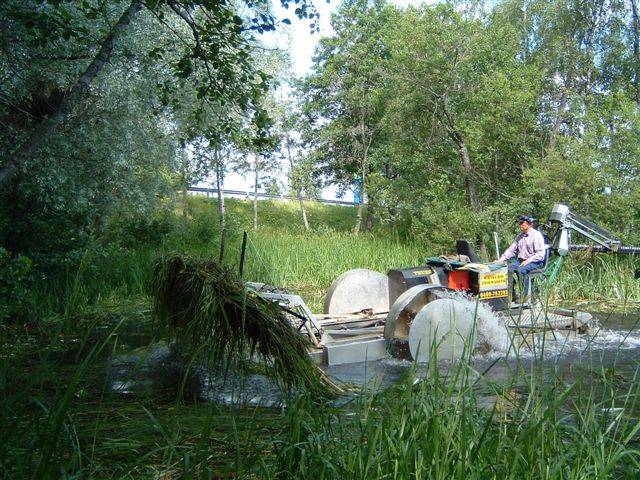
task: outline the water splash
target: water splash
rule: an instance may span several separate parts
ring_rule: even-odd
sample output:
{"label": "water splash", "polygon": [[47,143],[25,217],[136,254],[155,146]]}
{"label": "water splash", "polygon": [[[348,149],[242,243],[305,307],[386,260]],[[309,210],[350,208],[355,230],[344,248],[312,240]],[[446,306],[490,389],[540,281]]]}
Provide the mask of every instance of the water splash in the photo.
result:
{"label": "water splash", "polygon": [[508,328],[503,317],[495,313],[488,305],[478,302],[477,315],[477,323],[478,345],[489,347],[489,352],[506,353],[509,351],[512,341],[509,334]]}
{"label": "water splash", "polygon": [[474,313],[476,320],[476,328],[477,346],[474,353],[479,355],[504,354],[508,352],[511,344],[511,339],[503,316],[497,313],[488,305],[468,296],[459,294],[454,298],[467,306]]}
{"label": "water splash", "polygon": [[544,356],[550,358],[590,350],[601,350],[620,349],[627,350],[640,348],[640,331],[636,330],[628,331],[602,328],[599,322],[595,318],[591,323],[588,334],[577,334],[572,331],[563,331],[551,329],[533,334],[520,334],[514,329],[508,327],[508,321],[503,313],[494,311],[489,305],[464,295],[456,294],[455,300],[463,303],[474,312],[476,320],[476,348],[473,356],[477,359],[493,359],[503,357],[537,358]]}

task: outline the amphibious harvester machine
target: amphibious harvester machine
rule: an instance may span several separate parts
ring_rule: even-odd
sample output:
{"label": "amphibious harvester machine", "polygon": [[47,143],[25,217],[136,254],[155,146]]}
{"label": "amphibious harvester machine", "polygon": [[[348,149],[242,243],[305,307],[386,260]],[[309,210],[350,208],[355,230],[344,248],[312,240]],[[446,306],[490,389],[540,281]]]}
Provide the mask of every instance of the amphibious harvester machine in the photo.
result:
{"label": "amphibious harvester machine", "polygon": [[[531,300],[528,304],[513,303],[508,270],[506,263],[483,262],[467,240],[457,240],[455,255],[427,257],[424,264],[416,267],[392,269],[386,274],[364,269],[355,269],[344,273],[333,282],[326,295],[323,314],[313,314],[299,296],[258,283],[249,283],[263,298],[278,302],[294,326],[309,337],[312,345],[310,354],[318,363],[332,365],[380,359],[389,355],[427,362],[435,352],[440,359],[458,360],[465,352],[487,347],[479,327],[489,316],[498,317],[502,336],[509,339],[512,348],[527,347],[535,336],[552,334],[554,338],[587,333],[593,319],[589,313],[550,307],[547,301],[549,289],[556,279],[565,259],[572,250],[592,250],[597,252],[640,253],[640,247],[624,246],[620,240],[599,226],[572,213],[566,205],[556,203],[551,212],[544,265],[529,275]],[[572,244],[572,233],[578,233],[593,244]]]}

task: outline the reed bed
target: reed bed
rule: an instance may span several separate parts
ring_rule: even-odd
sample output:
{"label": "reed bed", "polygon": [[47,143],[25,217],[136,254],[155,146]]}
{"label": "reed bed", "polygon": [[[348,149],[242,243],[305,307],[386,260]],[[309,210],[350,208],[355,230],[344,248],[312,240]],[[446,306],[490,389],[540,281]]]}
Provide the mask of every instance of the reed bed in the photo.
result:
{"label": "reed bed", "polygon": [[483,387],[495,393],[487,397],[478,393],[478,383],[484,381],[463,362],[444,373],[432,369],[425,375],[414,369],[406,380],[385,391],[375,391],[355,399],[350,409],[311,409],[303,400],[291,405],[287,417],[287,428],[275,442],[275,463],[264,465],[260,478],[295,479],[338,479],[345,478],[372,479],[395,478],[463,479],[510,478],[533,479],[582,478],[632,478],[640,468],[638,406],[640,387],[635,382],[622,389],[616,387],[603,369],[591,383],[586,376],[567,384],[560,371],[546,372],[534,365],[518,364],[515,368],[520,380],[508,379],[503,383],[489,383]]}
{"label": "reed bed", "polygon": [[351,234],[340,233],[312,234],[301,237],[290,235],[273,235],[267,232],[257,232],[249,237],[249,247],[246,262],[245,278],[284,287],[302,296],[314,312],[319,312],[322,307],[325,293],[332,283],[341,273],[354,268],[366,268],[384,273],[393,268],[420,265],[424,260],[423,248],[413,245],[405,245],[389,239],[382,239],[366,235],[355,237]]}
{"label": "reed bed", "polygon": [[319,371],[308,355],[309,341],[290,325],[279,306],[272,302],[264,300],[246,288],[240,278],[234,271],[211,260],[194,258],[186,255],[173,255],[159,258],[154,267],[150,288],[154,301],[154,316],[162,327],[176,336],[178,346],[186,355],[206,359],[208,365],[225,374],[236,364],[243,365],[256,354],[280,382],[287,387],[301,387],[315,394],[328,394],[329,390],[323,383]]}
{"label": "reed bed", "polygon": [[617,256],[613,254],[590,254],[581,252],[573,253],[565,263],[553,291],[555,298],[564,302],[570,302],[585,301],[618,307],[622,309],[640,307],[640,279],[636,278],[638,269],[638,260],[633,256]]}
{"label": "reed bed", "polygon": [[[361,391],[338,404],[318,402],[317,372],[296,359],[306,358],[306,345],[291,346],[298,333],[280,329],[281,317],[241,287],[243,280],[261,281],[294,290],[318,312],[325,290],[338,275],[351,268],[368,268],[385,273],[389,268],[420,265],[426,255],[445,253],[440,246],[398,242],[383,235],[351,235],[353,208],[314,206],[309,215],[313,231],[303,232],[296,207],[277,211],[277,202],[260,203],[261,228],[250,229],[250,202],[238,202],[245,211],[236,213],[234,202],[229,202],[229,244],[223,266],[210,266],[218,258],[220,234],[211,201],[192,200],[192,217],[186,225],[176,221],[176,229],[155,247],[87,251],[78,266],[44,284],[36,297],[43,321],[3,327],[0,333],[4,353],[0,357],[0,419],[2,478],[263,478],[268,479],[511,478],[534,479],[635,478],[640,470],[640,383],[638,373],[627,374],[594,355],[588,366],[565,367],[520,358],[505,368],[504,381],[491,381],[491,371],[474,372],[470,360],[442,369],[407,366],[407,377],[384,390]],[[159,318],[192,352],[189,361],[209,361],[222,371],[250,359],[252,352],[294,389],[281,410],[191,403],[176,403],[164,397],[122,396],[111,391],[107,378],[95,385],[107,356],[120,350],[119,332],[148,328],[150,304],[142,286],[159,253],[175,262],[154,266],[160,270],[155,288],[160,293]],[[579,300],[633,306],[640,298],[633,259],[600,254],[587,258],[572,254],[553,292],[564,302]],[[248,230],[250,239],[243,279],[237,274],[242,230]],[[258,322],[249,313],[253,308],[269,310]],[[233,306],[229,312],[215,302],[216,297]],[[219,274],[228,288],[219,293]],[[177,248],[189,254],[168,255]]]}

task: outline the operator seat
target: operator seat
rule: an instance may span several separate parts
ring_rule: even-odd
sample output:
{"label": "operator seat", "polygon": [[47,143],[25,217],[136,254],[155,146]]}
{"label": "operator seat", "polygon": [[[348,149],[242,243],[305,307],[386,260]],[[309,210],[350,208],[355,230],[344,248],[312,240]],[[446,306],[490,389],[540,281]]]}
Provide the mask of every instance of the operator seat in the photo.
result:
{"label": "operator seat", "polygon": [[540,277],[543,276],[547,269],[549,261],[550,256],[551,246],[548,242],[546,235],[545,237],[545,257],[544,255],[543,265],[539,268],[530,271],[527,276],[528,286],[527,290],[531,296],[531,299],[533,303],[534,293],[535,293],[533,288],[535,280]]}
{"label": "operator seat", "polygon": [[478,254],[475,251],[469,240],[462,239],[458,239],[456,242],[456,250],[459,255],[466,255],[469,259],[471,263],[481,263],[482,261]]}
{"label": "operator seat", "polygon": [[539,268],[532,270],[528,273],[529,277],[532,277],[539,276],[545,272],[547,268],[549,260],[551,247],[549,244],[545,244],[545,254],[543,262],[543,265]]}

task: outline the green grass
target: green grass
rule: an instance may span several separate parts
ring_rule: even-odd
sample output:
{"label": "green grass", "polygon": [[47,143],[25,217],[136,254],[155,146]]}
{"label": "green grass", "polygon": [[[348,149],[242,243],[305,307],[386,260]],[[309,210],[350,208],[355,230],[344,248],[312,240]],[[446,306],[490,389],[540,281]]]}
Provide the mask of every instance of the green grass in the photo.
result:
{"label": "green grass", "polygon": [[593,254],[573,253],[564,265],[554,290],[555,297],[564,303],[588,302],[596,306],[609,308],[613,307],[624,310],[632,310],[639,308],[640,296],[640,279],[635,278],[635,272],[638,267],[638,260],[633,256],[629,256],[609,254]]}
{"label": "green grass", "polygon": [[[515,361],[503,381],[496,382],[462,362],[450,370],[414,370],[391,388],[360,392],[340,408],[306,395],[290,397],[284,409],[228,407],[195,402],[179,391],[183,378],[175,378],[176,388],[165,395],[123,397],[113,392],[105,368],[110,356],[137,346],[143,349],[159,337],[150,320],[151,304],[146,287],[154,260],[163,254],[178,253],[217,260],[221,239],[214,201],[194,198],[189,200],[190,220],[165,214],[165,223],[136,227],[135,238],[121,225],[109,242],[100,238],[79,256],[80,260],[38,283],[36,294],[38,317],[26,322],[6,323],[0,330],[0,421],[2,478],[311,478],[315,479],[370,478],[634,478],[639,470],[640,386],[637,375],[621,378],[614,365],[607,365],[594,353],[588,366],[572,372],[540,362]],[[252,202],[227,200],[228,230],[225,265],[238,269],[243,230],[250,235],[243,279],[274,284],[301,294],[314,311],[320,311],[325,291],[337,276],[352,267],[379,270],[420,265],[426,256],[452,251],[455,245],[435,245],[421,239],[403,243],[387,235],[383,229],[356,237],[351,233],[356,209],[308,203],[311,231],[304,231],[296,202],[259,202],[260,228],[252,230]],[[585,258],[575,255],[568,260],[553,293],[560,302],[587,301],[614,306],[634,306],[640,297],[633,259],[607,255]]]}
{"label": "green grass", "polygon": [[342,478],[479,478],[627,478],[640,466],[638,419],[625,413],[607,413],[606,407],[619,400],[624,410],[635,408],[639,391],[636,385],[623,392],[598,397],[580,380],[568,385],[563,385],[559,373],[545,379],[527,372],[528,381],[518,385],[496,384],[491,386],[496,394],[490,402],[483,405],[474,385],[477,377],[465,374],[463,366],[453,369],[445,376],[434,370],[420,380],[413,376],[388,390],[358,397],[349,411],[312,409],[303,402],[291,406],[286,430],[277,442],[276,463],[264,469],[263,478],[337,479]]}
{"label": "green grass", "polygon": [[[354,207],[336,206],[310,202],[307,206],[310,225],[310,231],[304,230],[297,202],[259,201],[259,229],[253,229],[252,224],[253,207],[251,201],[230,199],[226,203],[228,228],[224,263],[237,269],[240,263],[242,238],[243,232],[247,232],[248,238],[243,274],[244,280],[267,283],[290,290],[301,295],[314,311],[320,311],[326,291],[334,280],[342,273],[352,268],[367,268],[385,273],[391,268],[415,266],[423,263],[425,256],[432,254],[434,250],[441,251],[442,246],[432,247],[421,242],[401,242],[379,231],[375,234],[361,234],[356,236],[352,233],[356,211]],[[219,258],[221,237],[218,218],[213,201],[200,198],[191,198],[189,206],[195,218],[190,231],[181,231],[168,237],[163,247],[166,251],[178,251],[215,259]],[[455,249],[455,238],[449,248]]]}
{"label": "green grass", "polygon": [[339,233],[311,234],[303,237],[297,236],[257,232],[250,237],[246,263],[245,279],[267,283],[286,288],[302,296],[315,312],[319,312],[326,292],[332,282],[342,273],[353,268],[366,268],[385,273],[391,268],[415,266],[423,263],[422,249],[415,245],[404,245],[392,240],[366,236],[355,237],[351,234]]}
{"label": "green grass", "polygon": [[639,385],[633,381],[627,388],[615,388],[603,369],[597,373],[597,380],[604,383],[596,390],[585,376],[567,385],[561,371],[545,372],[537,365],[530,371],[523,363],[517,366],[513,377],[504,382],[484,385],[493,395],[487,398],[479,394],[478,383],[487,382],[463,363],[445,375],[432,368],[427,375],[419,378],[413,372],[406,380],[385,391],[375,392],[356,398],[349,409],[313,409],[303,401],[291,406],[287,420],[287,428],[276,442],[276,462],[263,470],[263,478],[322,479],[359,478],[432,478],[436,479],[501,478],[539,479],[572,478],[626,478],[634,476],[640,466],[638,408]]}
{"label": "green grass", "polygon": [[11,424],[2,446],[3,478],[285,478],[289,479],[476,478],[552,478],[633,478],[640,465],[639,383],[636,378],[617,379],[593,357],[594,367],[569,382],[561,369],[544,369],[543,363],[516,363],[512,374],[502,382],[491,381],[464,362],[444,371],[432,367],[425,371],[410,368],[405,379],[385,390],[376,389],[353,396],[349,404],[341,406],[319,403],[309,395],[291,398],[284,409],[252,409],[197,403],[175,403],[157,398],[118,398],[106,391],[88,392],[83,378],[94,357],[87,357],[80,367],[55,374],[66,383],[57,387],[57,395],[38,389],[39,398],[21,402],[17,390],[12,405],[3,398],[3,428]]}

